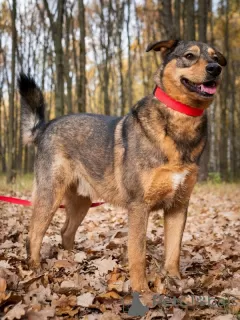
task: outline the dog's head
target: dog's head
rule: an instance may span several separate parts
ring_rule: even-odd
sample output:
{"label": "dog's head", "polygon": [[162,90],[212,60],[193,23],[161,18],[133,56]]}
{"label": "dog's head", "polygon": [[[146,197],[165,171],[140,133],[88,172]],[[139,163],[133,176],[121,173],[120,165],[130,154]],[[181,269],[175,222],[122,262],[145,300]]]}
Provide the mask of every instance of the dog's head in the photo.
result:
{"label": "dog's head", "polygon": [[166,93],[173,98],[183,103],[196,107],[203,108],[207,108],[211,103],[220,81],[220,77],[222,69],[227,63],[225,57],[213,47],[201,42],[189,41],[167,40],[169,41],[160,41],[149,44],[146,51],[152,50],[161,52],[163,60],[161,67],[156,74],[155,79],[157,85],[163,88]]}

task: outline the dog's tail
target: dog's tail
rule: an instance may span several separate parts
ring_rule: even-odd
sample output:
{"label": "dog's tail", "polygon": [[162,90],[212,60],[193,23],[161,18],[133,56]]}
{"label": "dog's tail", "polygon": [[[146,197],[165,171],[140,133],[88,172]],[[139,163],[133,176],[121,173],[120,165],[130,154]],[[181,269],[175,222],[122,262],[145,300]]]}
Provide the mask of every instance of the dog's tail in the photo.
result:
{"label": "dog's tail", "polygon": [[21,98],[21,124],[22,136],[24,144],[35,142],[40,132],[45,124],[44,116],[45,110],[45,105],[44,98],[42,92],[35,82],[33,78],[23,73],[21,73],[18,78],[18,87]]}

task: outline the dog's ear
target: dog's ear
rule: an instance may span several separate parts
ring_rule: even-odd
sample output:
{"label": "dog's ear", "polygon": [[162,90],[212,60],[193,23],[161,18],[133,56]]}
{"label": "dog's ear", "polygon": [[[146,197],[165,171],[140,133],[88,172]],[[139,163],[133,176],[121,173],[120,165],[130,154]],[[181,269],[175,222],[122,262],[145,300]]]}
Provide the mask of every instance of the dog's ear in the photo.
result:
{"label": "dog's ear", "polygon": [[218,61],[221,66],[226,66],[227,65],[227,61],[225,57],[220,52],[216,50],[216,54],[218,58],[219,61]]}
{"label": "dog's ear", "polygon": [[161,51],[162,56],[165,57],[167,53],[171,52],[177,45],[179,41],[180,40],[167,40],[165,41],[159,41],[153,42],[149,44],[146,50],[146,52],[148,52],[152,50],[157,51]]}

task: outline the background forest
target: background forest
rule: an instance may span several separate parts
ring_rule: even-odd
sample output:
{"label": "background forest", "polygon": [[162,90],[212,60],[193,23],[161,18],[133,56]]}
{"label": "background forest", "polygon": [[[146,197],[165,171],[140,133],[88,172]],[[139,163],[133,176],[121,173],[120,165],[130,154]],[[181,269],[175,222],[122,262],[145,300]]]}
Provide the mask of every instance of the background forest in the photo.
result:
{"label": "background forest", "polygon": [[34,147],[23,147],[20,135],[20,109],[19,96],[16,90],[16,80],[18,73],[22,70],[32,75],[44,91],[47,104],[47,118],[51,119],[57,116],[73,112],[91,112],[115,115],[124,115],[134,103],[143,96],[151,93],[154,88],[153,75],[160,63],[160,55],[153,52],[145,53],[148,43],[156,40],[181,38],[187,40],[199,40],[216,46],[227,58],[228,64],[225,69],[222,84],[213,104],[208,112],[210,125],[209,129],[210,137],[208,146],[202,158],[200,179],[205,181],[209,176],[214,179],[228,181],[239,179],[240,175],[240,0],[177,0],[173,1],[161,0],[42,0],[0,0],[0,171],[7,176],[8,182],[14,181],[16,175],[33,171]]}

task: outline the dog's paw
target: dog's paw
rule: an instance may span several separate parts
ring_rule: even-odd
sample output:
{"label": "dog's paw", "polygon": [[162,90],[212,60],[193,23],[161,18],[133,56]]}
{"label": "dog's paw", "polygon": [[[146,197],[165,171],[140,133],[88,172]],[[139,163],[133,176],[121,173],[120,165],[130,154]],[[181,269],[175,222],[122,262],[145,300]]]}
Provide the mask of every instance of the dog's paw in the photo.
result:
{"label": "dog's paw", "polygon": [[166,290],[175,295],[179,295],[182,294],[186,286],[186,279],[179,279],[179,277],[177,277],[171,276],[167,274],[164,278],[164,285],[166,289]]}
{"label": "dog's paw", "polygon": [[43,271],[42,270],[40,262],[32,260],[33,259],[29,259],[28,262],[28,266],[30,270],[33,270],[34,274],[38,275],[39,274]]}
{"label": "dog's paw", "polygon": [[132,292],[146,293],[150,293],[151,291],[148,285],[147,281],[142,281],[144,282],[139,282],[134,285],[132,285]]}

